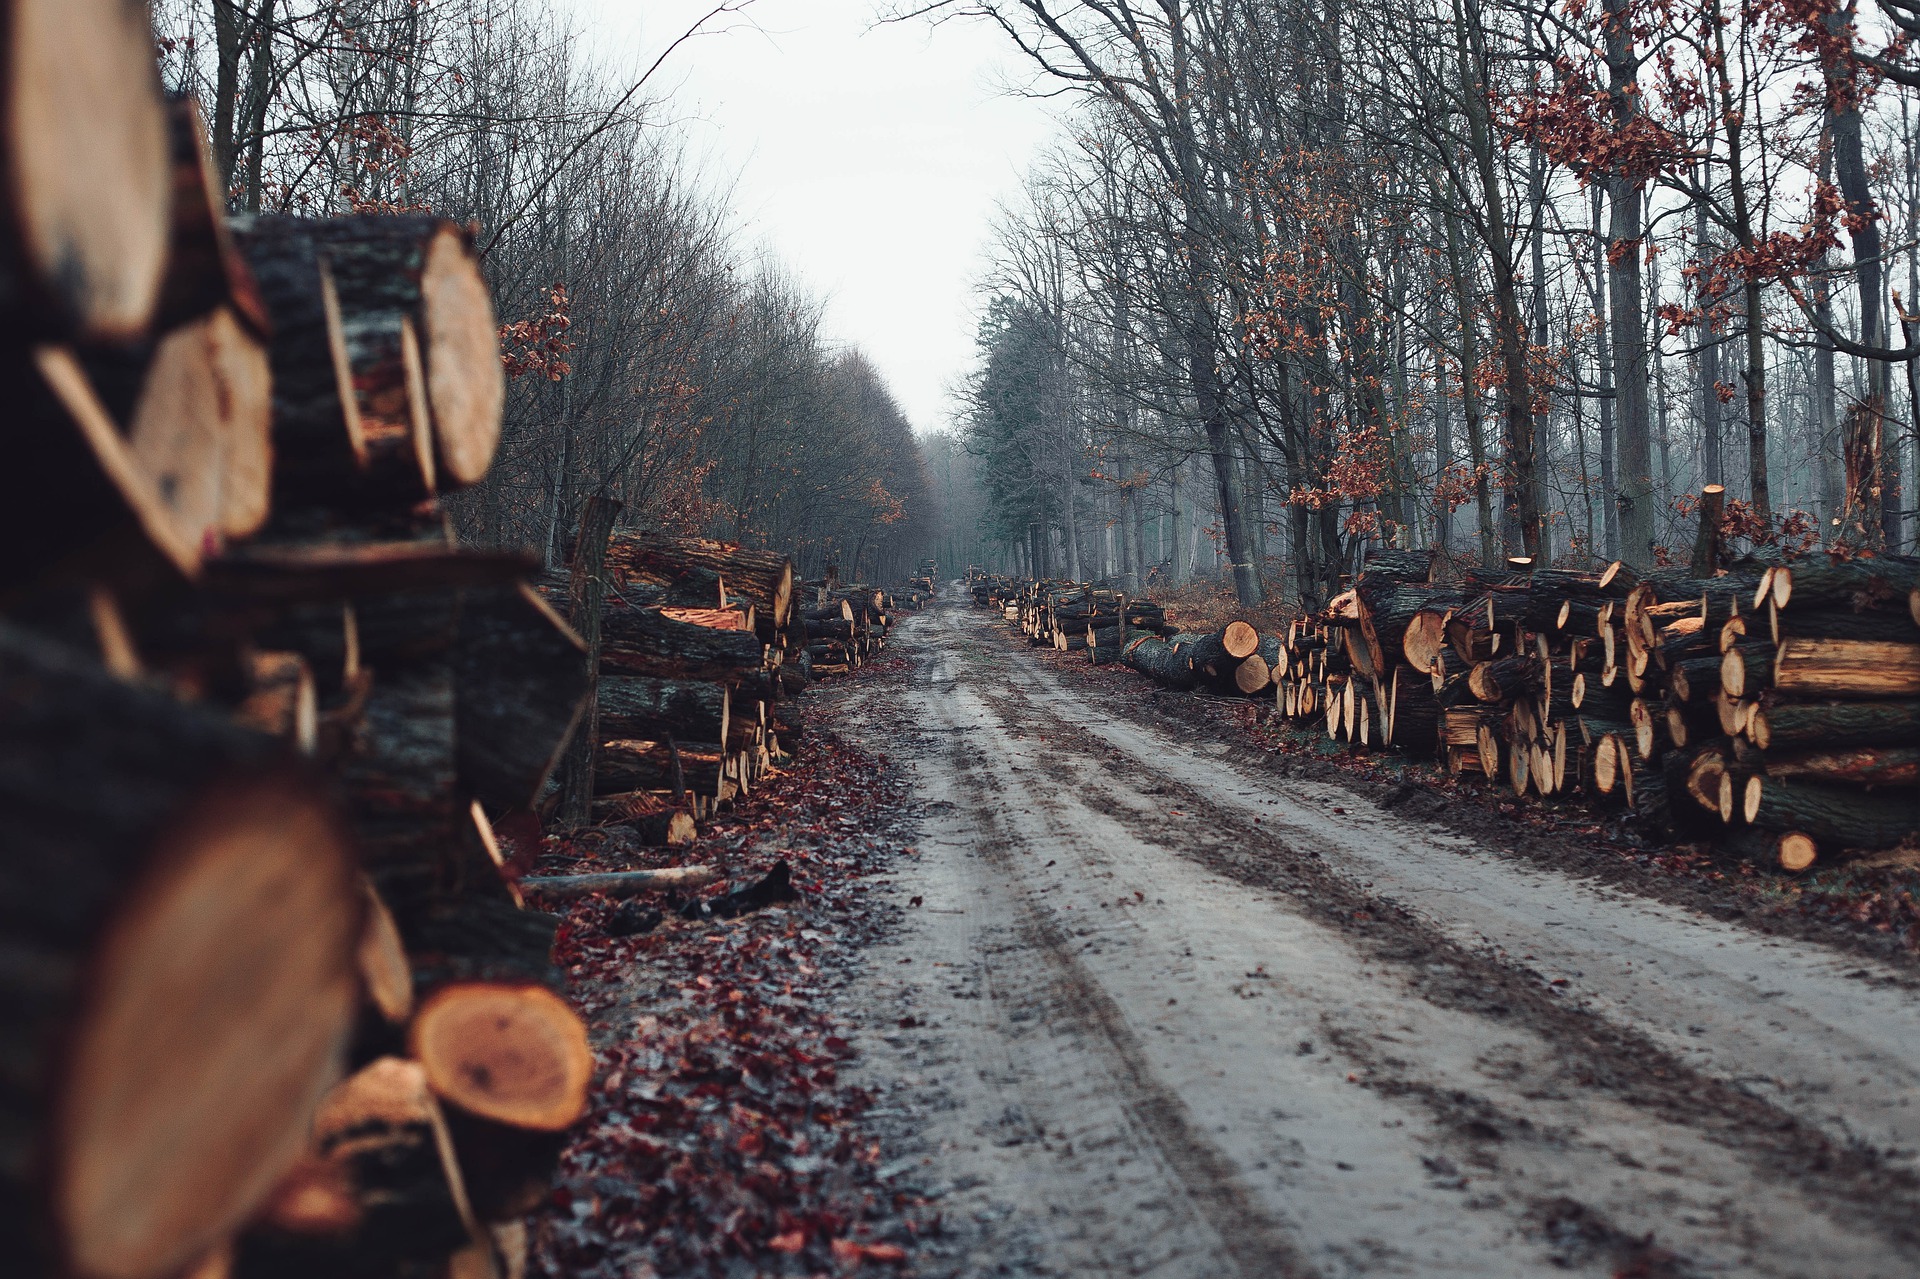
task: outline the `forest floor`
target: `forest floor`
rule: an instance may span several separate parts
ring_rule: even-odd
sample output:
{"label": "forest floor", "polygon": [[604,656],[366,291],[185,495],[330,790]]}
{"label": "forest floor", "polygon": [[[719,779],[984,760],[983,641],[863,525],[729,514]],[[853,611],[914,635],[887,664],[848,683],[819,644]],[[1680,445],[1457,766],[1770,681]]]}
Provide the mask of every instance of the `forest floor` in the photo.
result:
{"label": "forest floor", "polygon": [[[1153,692],[1135,675],[1028,648],[997,616],[946,602],[899,627],[886,661],[811,695],[813,723],[833,724],[839,746],[801,764],[718,840],[734,850],[793,851],[802,901],[727,923],[670,921],[640,939],[606,939],[603,907],[578,911],[576,981],[605,994],[599,1029],[619,1077],[575,1152],[540,1239],[552,1274],[911,1272],[928,1275],[1690,1275],[1911,1276],[1920,1265],[1920,976],[1901,919],[1795,907],[1785,895],[1575,814],[1535,816],[1381,764],[1360,768],[1242,723],[1243,708]],[[730,1009],[753,1041],[804,1055],[819,1098],[800,1105],[791,1069],[687,1070],[685,1044],[711,1056]],[[654,1139],[636,1144],[623,1135],[646,1107]]]}

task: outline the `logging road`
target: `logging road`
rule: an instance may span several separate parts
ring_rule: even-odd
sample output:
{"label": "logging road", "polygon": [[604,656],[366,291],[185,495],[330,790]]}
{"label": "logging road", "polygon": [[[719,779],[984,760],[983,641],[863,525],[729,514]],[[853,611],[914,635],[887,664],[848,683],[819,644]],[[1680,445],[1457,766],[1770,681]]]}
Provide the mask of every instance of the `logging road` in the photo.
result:
{"label": "logging road", "polygon": [[1015,642],[998,616],[944,603],[907,621],[893,639],[913,671],[856,682],[837,695],[849,734],[908,767],[925,811],[917,847],[887,889],[909,922],[872,956],[853,1003],[894,1184],[935,1196],[954,1231],[928,1249],[928,1273],[1199,1276],[1628,1274],[1904,1277],[1920,1272],[1920,1002],[1909,974],[1548,872],[1335,786],[1263,775],[1227,738],[1156,715],[1144,684],[1126,696],[1079,684]]}

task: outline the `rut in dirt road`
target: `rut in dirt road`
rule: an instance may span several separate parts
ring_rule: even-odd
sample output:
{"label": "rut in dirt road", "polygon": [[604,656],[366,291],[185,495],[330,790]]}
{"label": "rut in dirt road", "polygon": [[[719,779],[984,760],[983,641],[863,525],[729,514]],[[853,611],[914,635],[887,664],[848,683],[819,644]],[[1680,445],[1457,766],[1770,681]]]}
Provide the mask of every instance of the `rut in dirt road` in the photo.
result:
{"label": "rut in dirt road", "polygon": [[946,1212],[989,1224],[950,1271],[1180,1276],[1658,1274],[1907,1276],[1920,1266],[1920,1196],[1913,1173],[1920,1013],[1900,976],[1543,872],[1329,786],[1273,778],[1224,758],[1229,749],[1065,681],[981,615],[944,607],[910,621],[899,640],[914,659],[914,729],[898,725],[898,690],[851,692],[846,710],[857,729],[906,757],[927,810],[917,864],[893,889],[918,922],[876,958],[866,1000],[901,1025],[871,1047],[866,1073],[897,1096],[903,1175],[939,1186]]}

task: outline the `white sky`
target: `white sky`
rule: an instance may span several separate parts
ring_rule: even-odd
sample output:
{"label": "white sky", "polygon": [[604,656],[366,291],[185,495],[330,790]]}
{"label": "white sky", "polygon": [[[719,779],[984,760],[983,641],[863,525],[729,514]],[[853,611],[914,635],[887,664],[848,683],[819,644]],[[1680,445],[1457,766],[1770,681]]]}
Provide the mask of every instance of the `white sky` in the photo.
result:
{"label": "white sky", "polygon": [[[721,178],[735,178],[734,206],[748,246],[766,246],[827,302],[828,336],[861,348],[876,363],[918,431],[945,427],[951,412],[947,391],[971,363],[976,305],[972,290],[997,202],[1012,196],[1027,165],[1056,130],[1049,106],[1006,90],[1029,80],[1017,54],[998,31],[973,23],[878,25],[878,0],[757,0],[718,32],[681,45],[656,78],[685,120],[689,142]],[[587,48],[626,79],[713,6],[713,0],[572,0],[589,37]]]}

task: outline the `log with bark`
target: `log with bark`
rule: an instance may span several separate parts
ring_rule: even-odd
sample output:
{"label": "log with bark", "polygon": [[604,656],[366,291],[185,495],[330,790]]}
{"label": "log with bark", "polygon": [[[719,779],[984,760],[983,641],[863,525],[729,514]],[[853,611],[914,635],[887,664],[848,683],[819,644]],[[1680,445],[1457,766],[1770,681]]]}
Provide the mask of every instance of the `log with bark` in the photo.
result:
{"label": "log with bark", "polygon": [[609,606],[602,620],[601,671],[691,681],[737,679],[760,669],[766,657],[763,645],[753,632],[720,629],[674,618],[652,609]]}
{"label": "log with bark", "polygon": [[457,781],[463,792],[498,812],[532,809],[544,791],[583,716],[589,689],[585,666],[586,644],[538,593],[524,583],[514,588],[467,592],[461,605],[454,654]]}
{"label": "log with bark", "polygon": [[1797,780],[1784,780],[1757,774],[1746,779],[1740,812],[1746,823],[1763,829],[1802,832],[1822,845],[1866,849],[1889,847],[1920,833],[1920,794],[1907,789],[1875,794],[1852,787]]}
{"label": "log with bark", "polygon": [[232,1234],[257,1208],[304,1147],[309,1116],[339,1074],[359,988],[356,960],[365,902],[348,837],[317,787],[290,765],[279,743],[231,725],[221,715],[115,679],[84,658],[0,626],[0,856],[14,891],[0,906],[13,957],[3,975],[10,1085],[0,1155],[0,1214],[16,1227],[11,1243],[27,1274],[164,1275],[183,1269]]}

